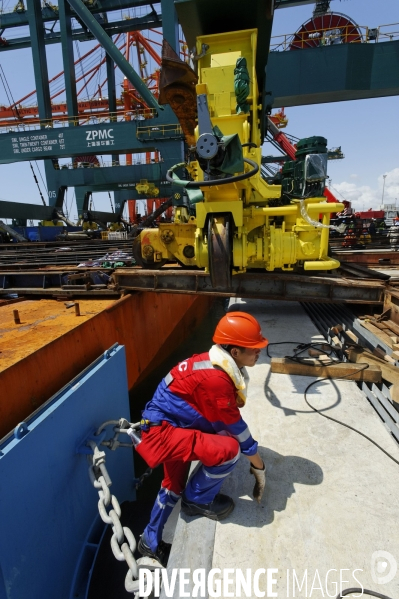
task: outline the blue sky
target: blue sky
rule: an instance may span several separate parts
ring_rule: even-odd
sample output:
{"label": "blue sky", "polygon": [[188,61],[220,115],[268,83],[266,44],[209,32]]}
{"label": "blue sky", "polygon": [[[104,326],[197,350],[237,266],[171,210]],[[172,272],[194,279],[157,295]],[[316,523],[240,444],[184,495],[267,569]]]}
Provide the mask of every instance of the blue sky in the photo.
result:
{"label": "blue sky", "polygon": [[[384,198],[385,203],[399,201],[399,97],[394,97],[289,108],[285,109],[289,122],[286,131],[299,138],[314,135],[321,135],[327,138],[329,147],[341,146],[345,156],[344,160],[329,162],[329,175],[338,197],[350,199],[357,210],[380,206],[382,194],[383,175],[386,175]],[[375,27],[386,24],[399,23],[399,0],[331,0],[331,10],[345,14],[361,26]],[[41,200],[28,163],[1,166],[1,184],[0,199],[41,204]],[[0,61],[15,99],[20,98],[34,88],[33,68],[29,49],[0,53]],[[294,8],[280,9],[275,12],[273,35],[293,33],[312,16],[313,4]],[[47,47],[50,77],[61,70],[60,49],[54,45]],[[95,194],[95,207],[99,210],[109,210],[108,194]],[[4,90],[0,86],[0,104],[7,104]],[[85,53],[87,44],[79,44],[81,54]],[[68,206],[71,202],[73,191],[68,190]],[[76,209],[72,209],[72,217],[76,216]],[[264,151],[270,154],[270,148]]]}
{"label": "blue sky", "polygon": [[[381,204],[383,181],[383,175],[388,174],[385,180],[384,203],[399,201],[399,96],[383,98],[288,108],[286,112],[289,120],[287,131],[297,137],[306,137],[310,135],[321,135],[327,138],[329,147],[341,146],[346,159],[328,162],[328,171],[332,181],[332,186],[347,199],[351,200],[357,209],[376,207]],[[384,24],[399,23],[399,0],[333,0],[330,7],[333,11],[345,14],[360,26],[376,27]],[[313,5],[307,5],[294,8],[275,11],[273,35],[279,35],[294,32],[311,17]],[[399,24],[395,29],[399,39]]]}

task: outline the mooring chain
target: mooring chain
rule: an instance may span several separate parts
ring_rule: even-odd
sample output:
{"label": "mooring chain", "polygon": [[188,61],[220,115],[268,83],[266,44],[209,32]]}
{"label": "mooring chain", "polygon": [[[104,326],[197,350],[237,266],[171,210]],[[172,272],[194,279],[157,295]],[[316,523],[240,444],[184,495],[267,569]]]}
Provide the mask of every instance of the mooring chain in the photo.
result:
{"label": "mooring chain", "polygon": [[[96,432],[97,437],[107,426],[114,425],[114,436],[110,439],[106,441],[101,441],[100,445],[108,447],[109,449],[113,451],[120,447],[132,447],[132,442],[125,443],[118,441],[120,433],[129,434],[129,429],[133,429],[137,433],[140,429],[140,423],[130,423],[125,419],[123,418],[118,421],[114,420],[105,422],[100,426]],[[133,481],[136,490],[141,487],[145,479],[151,475],[153,471],[149,466],[144,473],[137,479]]]}
{"label": "mooring chain", "polygon": [[152,469],[149,467],[148,467],[145,472],[141,475],[139,479],[138,478],[135,485],[137,490],[141,485],[142,485],[145,479],[149,477],[152,473]]}
{"label": "mooring chain", "polygon": [[[120,519],[121,515],[121,510],[118,500],[111,492],[109,488],[112,483],[105,464],[106,457],[105,452],[100,450],[96,442],[92,438],[86,442],[94,454],[88,456],[89,466],[89,477],[93,486],[98,492],[99,497],[98,506],[99,514],[103,522],[112,526],[113,533],[110,543],[113,554],[118,561],[126,561],[129,569],[125,579],[125,589],[129,592],[134,594],[134,599],[139,598],[138,574],[139,566],[134,557],[134,553],[137,545],[136,540],[130,528],[122,526]],[[99,445],[104,445],[113,450],[121,446],[133,447],[131,443],[127,444],[118,442],[118,438],[121,433],[127,433],[127,427],[138,429],[139,424],[131,424],[125,418],[118,421],[108,421],[102,424],[97,431],[96,435],[100,434],[107,425],[114,425],[114,437],[107,441],[101,441]],[[147,470],[136,483],[136,489],[152,473],[151,468]]]}

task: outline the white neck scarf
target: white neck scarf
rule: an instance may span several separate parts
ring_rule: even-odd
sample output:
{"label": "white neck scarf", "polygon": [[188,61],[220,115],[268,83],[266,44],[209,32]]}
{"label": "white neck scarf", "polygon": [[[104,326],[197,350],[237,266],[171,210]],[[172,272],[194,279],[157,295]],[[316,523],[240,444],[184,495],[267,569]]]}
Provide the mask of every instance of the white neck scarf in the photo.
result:
{"label": "white neck scarf", "polygon": [[214,366],[218,366],[226,372],[233,382],[236,388],[238,397],[237,405],[241,407],[246,404],[247,389],[249,378],[245,367],[240,369],[237,365],[232,356],[219,345],[217,344],[212,346],[209,352],[210,360]]}

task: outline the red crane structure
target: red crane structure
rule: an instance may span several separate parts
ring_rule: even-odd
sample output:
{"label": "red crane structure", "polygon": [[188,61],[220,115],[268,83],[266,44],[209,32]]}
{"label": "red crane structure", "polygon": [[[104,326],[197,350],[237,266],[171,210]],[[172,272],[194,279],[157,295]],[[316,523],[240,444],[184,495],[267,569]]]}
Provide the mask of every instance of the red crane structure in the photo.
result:
{"label": "red crane structure", "polygon": [[[98,44],[74,62],[76,73],[76,83],[81,85],[77,90],[78,106],[77,124],[84,124],[91,118],[99,118],[109,116],[108,107],[108,98],[104,96],[103,90],[106,89],[107,79],[105,71],[106,56],[102,46]],[[162,37],[159,42],[146,36],[141,31],[132,31],[125,34],[120,33],[112,40],[128,61],[134,63],[143,80],[156,98],[159,94],[159,78],[161,58],[154,46],[162,47]],[[0,105],[0,127],[11,127],[16,124],[30,125],[39,123],[38,107],[35,101],[36,95],[35,89],[8,106]],[[139,111],[141,118],[151,117],[151,113],[149,108],[130,83],[124,78],[121,97],[117,99],[117,119],[131,118]],[[50,86],[53,118],[62,121],[68,120],[66,102],[62,100],[57,102],[56,99],[65,94],[65,87],[63,83],[64,71],[60,71],[49,80]],[[184,61],[188,59],[186,43],[181,39],[181,56]],[[147,33],[162,36],[161,31],[150,29]],[[30,99],[34,99],[32,104],[25,103]]]}
{"label": "red crane structure", "polygon": [[294,35],[290,45],[290,50],[295,50],[318,47],[325,45],[330,45],[346,43],[360,43],[363,41],[360,29],[350,18],[343,14],[331,12],[327,12],[324,14],[316,14],[302,25]]}

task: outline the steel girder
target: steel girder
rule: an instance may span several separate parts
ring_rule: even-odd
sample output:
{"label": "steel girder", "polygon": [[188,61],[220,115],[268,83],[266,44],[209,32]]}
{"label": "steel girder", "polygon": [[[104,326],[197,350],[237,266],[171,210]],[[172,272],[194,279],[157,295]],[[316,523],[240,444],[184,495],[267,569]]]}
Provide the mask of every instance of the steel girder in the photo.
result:
{"label": "steel girder", "polygon": [[339,277],[325,276],[307,276],[291,274],[271,273],[251,273],[239,274],[232,277],[232,288],[224,290],[215,290],[212,286],[209,274],[201,271],[188,271],[165,268],[157,271],[141,269],[122,269],[114,270],[112,278],[116,286],[120,289],[178,293],[206,294],[229,297],[244,297],[293,301],[312,301],[332,303],[363,303],[380,304],[384,302],[385,282],[379,281],[344,279]]}
{"label": "steel girder", "polygon": [[[67,279],[75,279],[74,271],[61,268],[53,271],[0,271],[0,295],[11,293],[35,293],[40,295],[66,293],[74,294],[120,293],[123,289],[160,292],[202,294],[230,297],[241,297],[329,303],[382,304],[387,287],[382,281],[370,281],[347,279],[336,277],[308,276],[276,273],[254,274],[246,273],[232,277],[232,288],[216,291],[211,284],[209,274],[198,271],[185,271],[181,269],[163,269],[158,271],[130,268],[117,269],[113,271],[111,280],[107,285],[104,280],[96,280],[94,276],[104,277],[104,272],[92,269],[87,273],[83,270],[76,271],[83,280],[71,285]],[[107,278],[112,273],[107,269]]]}
{"label": "steel girder", "polygon": [[[0,219],[4,218],[20,220],[51,220],[55,217],[54,209],[60,212],[61,208],[56,206],[45,206],[38,204],[32,204],[16,202],[0,201]],[[118,219],[118,213],[111,213],[96,211],[90,211],[93,220],[103,222],[116,222]]]}
{"label": "steel girder", "polygon": [[266,70],[266,89],[271,91],[274,98],[273,108],[342,101],[399,95],[399,41],[388,42],[343,44],[290,51],[271,52]]}
{"label": "steel girder", "polygon": [[[162,26],[162,20],[160,16],[153,12],[143,17],[135,18],[107,23],[102,24],[104,30],[109,36],[119,33],[131,31],[139,31],[150,28],[158,28]],[[28,35],[23,37],[10,39],[6,45],[0,47],[0,52],[11,50],[26,48],[31,46],[31,39]],[[95,39],[93,35],[88,29],[77,28],[72,30],[72,40],[81,42]],[[44,41],[46,45],[53,44],[61,42],[61,31],[50,33],[46,33],[44,37]]]}
{"label": "steel girder", "polygon": [[[117,4],[114,0],[102,0],[101,2],[93,3],[90,8],[90,12],[93,14],[100,14],[116,10],[123,10],[145,6],[150,6],[150,2],[147,0],[118,0]],[[28,19],[28,11],[18,11],[0,14],[0,29],[5,29],[26,26],[29,24]],[[41,8],[41,14],[42,22],[53,22],[59,20],[59,11],[57,10],[57,6],[47,4]]]}
{"label": "steel girder", "polygon": [[49,124],[48,128],[24,131],[10,129],[8,133],[0,134],[0,164],[43,159],[58,159],[93,154],[145,153],[158,149],[161,153],[173,151],[174,141],[181,143],[183,136],[175,117],[168,106],[161,117],[149,119],[142,121],[109,122],[100,124],[91,123],[80,127],[60,127],[52,128]]}
{"label": "steel girder", "polygon": [[[140,18],[108,23],[102,15],[108,10],[115,10],[115,3],[108,0],[101,3],[101,8],[90,10],[79,0],[61,0],[58,9],[42,8],[39,0],[28,0],[26,13],[14,13],[0,17],[0,25],[4,28],[29,24],[31,34],[29,38],[15,40],[3,50],[31,45],[32,50],[40,120],[42,124],[39,130],[20,131],[19,129],[0,135],[0,165],[18,161],[44,159],[49,197],[49,208],[27,204],[9,205],[20,218],[22,210],[26,209],[26,218],[43,218],[55,208],[61,211],[66,188],[75,185],[93,191],[116,190],[126,197],[126,190],[133,199],[138,196],[135,187],[136,182],[145,178],[159,186],[165,179],[166,170],[181,158],[183,138],[175,116],[169,107],[161,107],[134,70],[110,39],[110,35],[117,32],[160,26],[161,20],[152,6],[149,14]],[[116,122],[112,114],[108,123],[92,123],[86,126],[77,126],[77,105],[72,46],[75,33],[81,39],[97,38],[107,53],[108,92],[110,113],[116,112],[114,65],[118,64],[123,73],[155,112],[154,117],[145,121]],[[61,41],[64,66],[69,127],[55,127],[52,118],[45,45]],[[137,165],[90,169],[58,169],[58,159],[94,154],[111,154],[113,164],[119,164],[119,154],[152,152],[160,151],[162,164]],[[165,34],[173,46],[177,47],[177,19],[174,12],[173,0],[161,0],[162,9],[167,13]],[[60,33],[45,33],[44,22],[60,21]],[[118,2],[117,9],[148,5],[148,1]],[[77,15],[84,28],[72,32],[71,19]],[[152,132],[139,138],[138,129],[144,125]],[[171,193],[170,185],[162,187],[162,193]],[[109,212],[107,220],[112,221],[117,217]],[[2,206],[2,212],[8,216],[10,211]],[[31,216],[40,212],[40,217]],[[98,13],[96,18],[92,13]]]}

